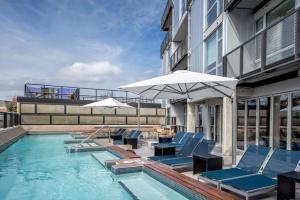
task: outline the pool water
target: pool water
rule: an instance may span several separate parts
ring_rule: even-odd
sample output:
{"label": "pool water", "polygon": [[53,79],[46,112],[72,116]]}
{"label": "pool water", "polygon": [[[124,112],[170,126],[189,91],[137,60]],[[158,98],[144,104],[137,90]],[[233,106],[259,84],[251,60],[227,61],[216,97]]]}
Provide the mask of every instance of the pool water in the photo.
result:
{"label": "pool water", "polygon": [[141,173],[136,173],[126,174],[118,176],[118,180],[122,182],[138,199],[149,200],[165,200],[169,199],[176,200],[186,200],[187,198],[158,181],[154,179],[147,174],[143,172],[139,172]]}
{"label": "pool water", "polygon": [[68,135],[33,135],[24,137],[0,154],[0,199],[34,200],[44,200],[53,199],[58,200],[62,199],[66,200],[87,199],[91,200],[98,199],[103,200],[132,199],[130,195],[115,181],[113,180],[110,173],[91,156],[91,152],[71,153],[66,153],[65,146],[62,141],[72,138]]}

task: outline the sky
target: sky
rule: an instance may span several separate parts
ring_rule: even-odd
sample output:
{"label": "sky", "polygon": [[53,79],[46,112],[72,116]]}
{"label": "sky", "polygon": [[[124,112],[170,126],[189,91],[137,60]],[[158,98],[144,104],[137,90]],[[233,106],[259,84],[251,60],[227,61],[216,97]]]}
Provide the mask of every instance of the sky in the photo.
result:
{"label": "sky", "polygon": [[35,83],[100,88],[115,89],[122,85],[159,75],[161,73],[159,52],[160,44],[163,39],[164,35],[160,30],[160,21],[166,1],[160,0],[0,0],[0,99],[8,100],[15,96],[23,96],[25,83]]}

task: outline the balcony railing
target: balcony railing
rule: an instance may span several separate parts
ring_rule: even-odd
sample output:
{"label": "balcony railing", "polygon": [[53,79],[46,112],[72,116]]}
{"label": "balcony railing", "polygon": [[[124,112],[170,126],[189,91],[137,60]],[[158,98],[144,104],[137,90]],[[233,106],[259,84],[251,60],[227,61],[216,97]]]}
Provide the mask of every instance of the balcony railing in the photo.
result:
{"label": "balcony railing", "polygon": [[174,70],[179,63],[187,56],[187,46],[185,41],[181,42],[180,44],[172,55],[170,59],[170,63],[171,71],[175,71]]}
{"label": "balcony railing", "polygon": [[173,6],[172,0],[168,0],[162,16],[161,21],[161,29],[165,31],[169,31],[167,30],[170,28],[165,26],[167,21],[168,17],[172,17],[170,16],[171,10]]}
{"label": "balcony railing", "polygon": [[228,77],[244,78],[249,76],[263,71],[274,67],[292,60],[298,56],[299,48],[297,47],[299,43],[297,40],[299,40],[299,22],[297,19],[299,15],[299,10],[297,10],[288,15],[279,21],[272,24],[264,30],[248,40],[233,50],[228,53],[224,56],[224,75]]}
{"label": "balcony railing", "polygon": [[166,34],[164,39],[161,44],[160,49],[160,55],[162,56],[164,52],[169,45],[170,41],[171,43],[172,37],[172,32],[168,31]]}
{"label": "balcony railing", "polygon": [[89,88],[75,87],[63,86],[51,85],[35,84],[27,83],[24,87],[24,97],[36,98],[43,99],[58,99],[71,100],[75,100],[79,101],[80,100],[99,101],[106,98],[110,97],[122,102],[131,103],[136,103],[140,100],[141,103],[156,103],[156,100],[147,99],[126,91],[118,90],[103,89]]}

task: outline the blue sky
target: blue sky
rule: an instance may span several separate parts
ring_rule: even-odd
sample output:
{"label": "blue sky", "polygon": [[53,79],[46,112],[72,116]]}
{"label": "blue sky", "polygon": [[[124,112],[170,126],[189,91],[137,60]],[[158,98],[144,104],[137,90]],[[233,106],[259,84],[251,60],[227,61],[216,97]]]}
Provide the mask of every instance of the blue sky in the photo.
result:
{"label": "blue sky", "polygon": [[160,20],[165,4],[164,0],[0,0],[0,67],[1,71],[0,92],[0,99],[9,99],[14,95],[22,95],[24,83],[27,82],[101,88],[116,88],[121,85],[158,75],[161,71],[160,66],[159,47],[164,35],[160,30]]}

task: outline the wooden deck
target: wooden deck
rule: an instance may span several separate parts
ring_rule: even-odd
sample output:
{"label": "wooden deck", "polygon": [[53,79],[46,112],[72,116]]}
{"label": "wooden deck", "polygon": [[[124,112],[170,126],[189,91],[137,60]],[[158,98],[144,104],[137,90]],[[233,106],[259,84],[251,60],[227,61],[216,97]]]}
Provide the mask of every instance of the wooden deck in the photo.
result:
{"label": "wooden deck", "polygon": [[196,192],[201,194],[209,199],[216,200],[236,200],[240,199],[240,198],[236,196],[217,189],[213,187],[203,183],[179,173],[164,165],[160,164],[156,162],[157,163],[145,164],[144,163],[144,167],[151,169],[172,180],[179,184],[180,184]]}
{"label": "wooden deck", "polygon": [[134,152],[125,150],[117,146],[108,146],[110,147],[106,147],[109,149],[113,151],[114,151],[119,154],[124,158],[128,159],[135,158],[140,158],[140,156],[136,155]]}

